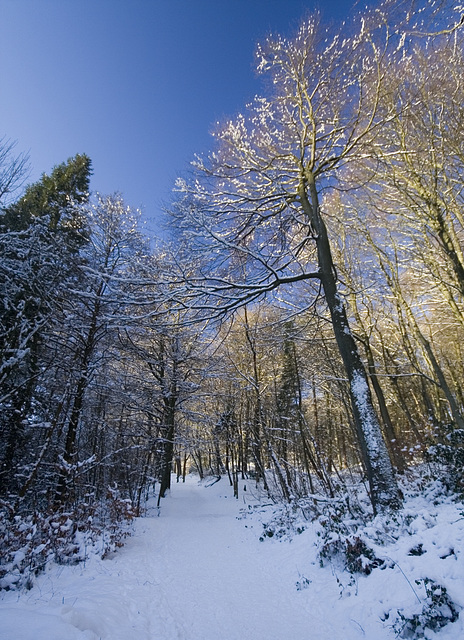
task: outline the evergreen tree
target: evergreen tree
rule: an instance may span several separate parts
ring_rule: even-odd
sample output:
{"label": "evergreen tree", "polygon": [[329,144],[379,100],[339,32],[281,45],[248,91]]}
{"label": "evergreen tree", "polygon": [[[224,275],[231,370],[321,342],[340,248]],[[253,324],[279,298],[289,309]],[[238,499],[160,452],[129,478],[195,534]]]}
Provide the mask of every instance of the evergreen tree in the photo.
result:
{"label": "evergreen tree", "polygon": [[41,351],[45,333],[67,280],[72,275],[73,257],[85,239],[85,222],[80,205],[87,200],[91,166],[90,158],[78,155],[55,168],[49,177],[44,174],[40,181],[28,187],[22,197],[14,204],[5,208],[0,216],[0,252],[2,256],[0,267],[0,404],[1,408],[0,429],[1,456],[0,461],[0,495],[6,487],[13,488],[12,472],[17,462],[23,458],[25,443],[25,429],[33,407],[33,397],[39,374],[44,364],[41,360]]}
{"label": "evergreen tree", "polygon": [[92,172],[90,158],[84,154],[73,157],[53,169],[50,176],[44,173],[39,181],[27,187],[23,196],[14,204],[6,208],[0,218],[0,225],[9,231],[23,231],[29,228],[34,221],[41,220],[46,221],[49,230],[65,230],[75,236],[80,231],[79,227],[82,222],[77,205],[87,202],[89,195],[89,183]]}

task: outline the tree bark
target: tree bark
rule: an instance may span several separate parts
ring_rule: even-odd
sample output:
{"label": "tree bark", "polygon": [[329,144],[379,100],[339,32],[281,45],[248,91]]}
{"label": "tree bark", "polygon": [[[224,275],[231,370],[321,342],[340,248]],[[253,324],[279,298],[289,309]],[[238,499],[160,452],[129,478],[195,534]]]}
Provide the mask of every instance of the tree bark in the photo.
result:
{"label": "tree bark", "polygon": [[174,449],[175,419],[175,414],[177,399],[177,392],[176,388],[172,388],[172,394],[164,399],[165,407],[164,411],[163,430],[165,433],[163,446],[162,465],[160,487],[158,502],[159,507],[161,497],[165,497],[167,491],[171,485],[171,474]]}
{"label": "tree bark", "polygon": [[385,443],[382,436],[380,424],[373,404],[368,382],[368,378],[355,341],[350,330],[345,307],[337,289],[337,277],[326,226],[320,211],[314,175],[312,171],[306,170],[302,174],[298,194],[301,205],[309,223],[315,231],[320,279],[331,318],[334,334],[347,376],[349,384],[350,395],[357,436],[368,477],[370,496],[374,512],[399,508],[401,501],[397,487],[392,466]]}

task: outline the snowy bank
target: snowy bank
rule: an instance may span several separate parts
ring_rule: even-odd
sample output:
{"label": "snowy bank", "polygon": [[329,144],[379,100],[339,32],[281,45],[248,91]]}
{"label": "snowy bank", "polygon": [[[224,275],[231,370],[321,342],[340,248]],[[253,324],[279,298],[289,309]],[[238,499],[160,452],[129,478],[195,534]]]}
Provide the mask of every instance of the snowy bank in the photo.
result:
{"label": "snowy bank", "polygon": [[[154,507],[136,521],[135,532],[120,551],[104,560],[94,555],[83,564],[72,566],[51,565],[29,591],[2,593],[0,603],[0,640],[242,640],[247,637],[256,640],[384,640],[408,633],[401,619],[414,619],[428,609],[425,578],[444,588],[458,611],[464,607],[463,505],[441,495],[438,483],[428,489],[412,486],[406,492],[404,511],[396,518],[378,518],[360,527],[354,520],[339,523],[339,528],[329,531],[321,518],[311,522],[304,518],[301,509],[271,504],[256,492],[253,482],[242,483],[237,501],[226,478],[212,484],[189,475],[185,484],[173,484],[172,493],[163,501],[159,515]],[[345,531],[365,542],[378,561],[368,573],[350,570],[339,545],[333,544],[333,553],[321,553],[328,540],[341,541]],[[425,627],[423,638],[456,639],[464,638],[464,623],[461,616],[435,632]]]}

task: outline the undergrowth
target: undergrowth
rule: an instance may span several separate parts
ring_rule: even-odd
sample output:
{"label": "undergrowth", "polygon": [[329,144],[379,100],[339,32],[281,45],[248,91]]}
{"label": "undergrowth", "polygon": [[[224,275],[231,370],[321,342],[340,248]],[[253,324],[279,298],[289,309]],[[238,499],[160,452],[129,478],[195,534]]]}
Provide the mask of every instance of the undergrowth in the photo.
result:
{"label": "undergrowth", "polygon": [[449,491],[457,494],[462,498],[464,494],[464,430],[458,428],[452,423],[437,426],[434,433],[434,441],[428,449],[426,453],[426,460],[430,463],[437,465],[441,470],[439,476],[443,484]]}
{"label": "undergrowth", "polygon": [[[419,557],[434,550],[425,546],[418,536],[420,532],[437,526],[437,516],[433,509],[443,502],[453,503],[461,498],[462,483],[459,468],[461,451],[449,459],[443,457],[448,451],[441,448],[434,450],[434,463],[447,464],[447,472],[438,481],[429,464],[409,471],[400,481],[405,497],[404,507],[400,511],[373,516],[366,494],[360,489],[356,496],[354,490],[330,499],[319,496],[309,496],[284,504],[269,505],[267,509],[260,506],[261,534],[259,540],[289,540],[311,527],[316,535],[316,558],[321,568],[329,565],[340,589],[340,597],[357,594],[359,580],[377,570],[400,572],[415,595],[416,602],[404,608],[393,606],[382,619],[398,637],[414,640],[425,638],[458,619],[460,608],[451,598],[441,580],[423,574],[424,564],[417,563],[417,574],[406,572],[390,556],[395,554],[391,549],[403,548],[410,537],[411,543],[405,557]],[[301,574],[295,586],[299,591],[310,588],[311,580]],[[457,555],[452,547],[438,556],[440,562]],[[408,499],[422,501],[419,509],[408,505]],[[430,562],[432,573],[434,563]]]}
{"label": "undergrowth", "polygon": [[90,498],[77,504],[74,508],[59,511],[39,512],[11,517],[5,512],[0,512],[0,590],[31,588],[35,577],[43,571],[51,561],[61,564],[76,564],[85,560],[91,552],[103,558],[123,545],[123,541],[130,533],[130,524],[135,516],[135,510],[130,501],[121,498],[116,490],[110,489],[105,500],[95,501]]}
{"label": "undergrowth", "polygon": [[425,602],[421,604],[418,612],[408,615],[399,610],[393,628],[399,637],[413,640],[424,638],[427,629],[436,632],[451,622],[455,622],[459,618],[459,613],[456,606],[450,598],[445,587],[428,578],[415,581],[416,585],[425,587]]}

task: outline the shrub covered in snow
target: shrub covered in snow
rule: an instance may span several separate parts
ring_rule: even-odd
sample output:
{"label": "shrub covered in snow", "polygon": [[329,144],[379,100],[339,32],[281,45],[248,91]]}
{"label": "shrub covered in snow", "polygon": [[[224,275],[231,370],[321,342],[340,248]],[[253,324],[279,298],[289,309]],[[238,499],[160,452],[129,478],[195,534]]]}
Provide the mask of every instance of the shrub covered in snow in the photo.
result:
{"label": "shrub covered in snow", "polygon": [[424,587],[426,596],[425,602],[419,606],[419,611],[414,613],[409,614],[402,611],[398,611],[398,616],[393,627],[400,637],[410,639],[414,639],[424,638],[427,628],[436,632],[451,622],[455,622],[458,618],[459,614],[456,606],[452,601],[447,593],[447,589],[428,578],[415,581],[416,585]]}
{"label": "shrub covered in snow", "polygon": [[[399,480],[405,498],[403,508],[396,512],[373,516],[366,495],[361,492],[348,491],[333,498],[316,495],[296,500],[289,504],[260,505],[255,508],[253,515],[261,520],[262,532],[259,539],[270,543],[292,541],[297,533],[309,543],[308,554],[314,559],[303,566],[296,585],[297,591],[310,592],[318,580],[316,569],[318,565],[322,571],[328,570],[336,582],[341,600],[360,594],[365,598],[371,590],[378,594],[377,619],[385,633],[382,637],[399,637],[414,640],[433,637],[448,625],[457,622],[464,603],[462,596],[462,543],[464,532],[464,509],[458,493],[451,491],[450,478],[454,477],[454,457],[449,463],[450,476],[444,474],[441,480],[431,479],[430,465],[412,468]],[[438,464],[432,471],[445,468],[442,460]],[[454,630],[450,629],[448,637],[453,637]]]}
{"label": "shrub covered in snow", "polygon": [[447,489],[460,494],[464,494],[464,430],[456,428],[454,424],[446,424],[437,428],[435,434],[435,443],[428,450],[426,455],[429,462],[437,464],[443,471],[440,476]]}
{"label": "shrub covered in snow", "polygon": [[121,498],[116,490],[110,489],[104,502],[89,500],[78,504],[72,509],[24,515],[9,516],[6,512],[0,512],[0,589],[11,589],[30,588],[36,575],[43,571],[49,562],[53,561],[62,564],[76,564],[84,560],[90,552],[97,553],[103,558],[109,553],[122,546],[124,538],[130,534],[130,524],[135,516],[135,512],[130,501]]}

